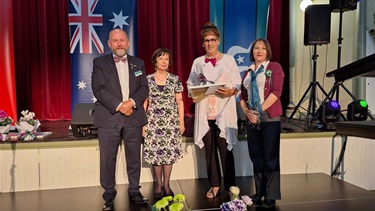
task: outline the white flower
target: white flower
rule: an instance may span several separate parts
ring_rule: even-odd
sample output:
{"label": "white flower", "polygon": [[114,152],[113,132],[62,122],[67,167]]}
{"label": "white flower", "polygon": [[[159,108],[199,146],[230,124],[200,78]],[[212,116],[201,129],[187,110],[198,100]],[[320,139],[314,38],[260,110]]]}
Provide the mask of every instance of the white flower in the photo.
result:
{"label": "white flower", "polygon": [[240,194],[240,190],[239,187],[235,186],[231,186],[230,189],[229,189],[232,194],[238,196]]}
{"label": "white flower", "polygon": [[248,196],[246,195],[242,195],[244,196],[241,196],[242,201],[248,206],[251,206],[253,204],[252,199]]}
{"label": "white flower", "polygon": [[34,112],[30,112],[27,110],[23,110],[25,111],[21,111],[21,114],[24,116],[20,118],[20,121],[28,121],[32,120],[35,116],[35,113]]}

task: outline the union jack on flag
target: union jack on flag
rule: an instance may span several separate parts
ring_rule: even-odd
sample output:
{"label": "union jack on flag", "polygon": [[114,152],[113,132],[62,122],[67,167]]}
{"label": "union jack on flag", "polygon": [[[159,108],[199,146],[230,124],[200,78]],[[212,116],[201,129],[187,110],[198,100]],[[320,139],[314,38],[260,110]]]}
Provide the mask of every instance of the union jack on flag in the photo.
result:
{"label": "union jack on flag", "polygon": [[80,53],[92,53],[92,42],[101,55],[104,51],[102,42],[100,40],[98,35],[95,30],[94,26],[103,26],[103,19],[102,14],[94,14],[95,7],[96,7],[99,0],[87,1],[89,0],[71,0],[71,2],[76,12],[77,13],[69,13],[69,24],[70,26],[74,25],[77,26],[71,38],[70,47],[70,53],[73,53],[79,41],[80,41]]}
{"label": "union jack on flag", "polygon": [[136,45],[137,41],[134,35],[136,31],[136,16],[137,18],[136,0],[67,0],[69,3],[69,15],[70,35],[71,39],[70,46],[72,74],[72,111],[77,103],[88,103],[97,101],[92,95],[91,84],[92,62],[94,58],[111,52],[111,50],[106,44],[108,37],[110,31],[115,28],[120,28],[126,31],[131,42],[130,45],[129,54],[135,55],[136,51]]}

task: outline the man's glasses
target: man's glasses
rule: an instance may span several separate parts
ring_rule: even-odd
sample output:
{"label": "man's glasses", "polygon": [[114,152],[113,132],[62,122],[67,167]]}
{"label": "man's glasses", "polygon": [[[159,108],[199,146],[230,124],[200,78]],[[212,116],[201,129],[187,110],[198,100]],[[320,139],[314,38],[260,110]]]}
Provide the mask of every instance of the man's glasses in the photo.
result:
{"label": "man's glasses", "polygon": [[213,39],[208,39],[204,40],[204,43],[208,44],[211,43],[217,43],[215,42],[219,39],[215,38],[211,38]]}

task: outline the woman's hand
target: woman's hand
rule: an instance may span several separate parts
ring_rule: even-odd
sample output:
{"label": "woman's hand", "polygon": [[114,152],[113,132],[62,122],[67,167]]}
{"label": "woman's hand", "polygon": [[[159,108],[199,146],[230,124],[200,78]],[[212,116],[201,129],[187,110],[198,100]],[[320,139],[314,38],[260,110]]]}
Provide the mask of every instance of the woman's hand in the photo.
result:
{"label": "woman's hand", "polygon": [[251,123],[256,124],[258,122],[259,116],[257,111],[253,110],[250,110],[248,109],[244,111],[245,113],[245,114]]}
{"label": "woman's hand", "polygon": [[182,125],[180,127],[180,135],[184,135],[183,134],[185,131],[185,127],[186,126]]}
{"label": "woman's hand", "polygon": [[216,94],[220,95],[220,97],[225,98],[229,97],[235,94],[236,94],[236,88],[232,88],[223,87],[219,88],[217,91],[216,89]]}

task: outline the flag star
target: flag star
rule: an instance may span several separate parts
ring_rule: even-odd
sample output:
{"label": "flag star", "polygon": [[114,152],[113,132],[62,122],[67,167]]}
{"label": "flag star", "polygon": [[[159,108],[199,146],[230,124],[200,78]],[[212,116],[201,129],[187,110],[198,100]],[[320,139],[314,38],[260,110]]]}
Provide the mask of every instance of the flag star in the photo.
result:
{"label": "flag star", "polygon": [[98,100],[93,96],[91,99],[93,102],[94,103]]}
{"label": "flag star", "polygon": [[245,58],[243,57],[241,57],[240,54],[236,60],[238,61],[238,64],[244,63],[243,59]]}
{"label": "flag star", "polygon": [[79,81],[77,85],[78,87],[78,89],[82,89],[82,90],[86,88],[86,83],[83,81]]}
{"label": "flag star", "polygon": [[118,26],[122,29],[123,29],[123,25],[129,25],[126,21],[126,19],[130,16],[123,16],[122,11],[120,11],[120,13],[118,15],[113,12],[113,14],[114,18],[109,20],[112,22],[114,22],[114,24],[113,28],[116,28]]}

